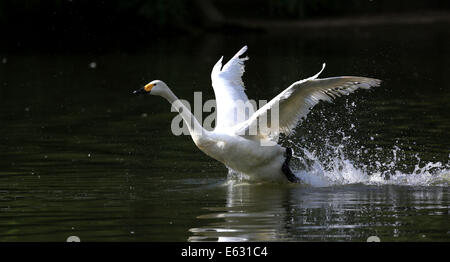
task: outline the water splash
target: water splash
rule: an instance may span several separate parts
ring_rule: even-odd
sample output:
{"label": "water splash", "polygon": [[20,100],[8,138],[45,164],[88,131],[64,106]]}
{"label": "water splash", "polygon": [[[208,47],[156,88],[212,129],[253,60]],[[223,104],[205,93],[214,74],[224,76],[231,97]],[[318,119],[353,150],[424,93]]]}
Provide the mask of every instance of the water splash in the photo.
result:
{"label": "water splash", "polygon": [[307,184],[314,186],[329,186],[353,184],[382,185],[427,186],[448,186],[450,182],[450,154],[447,155],[447,159],[441,154],[438,158],[430,157],[429,149],[421,148],[416,141],[411,141],[409,137],[394,138],[390,137],[393,133],[385,132],[390,129],[377,128],[382,134],[374,133],[374,129],[358,130],[361,125],[359,118],[361,112],[367,112],[364,116],[364,127],[368,124],[367,117],[381,125],[383,124],[382,117],[378,117],[378,111],[369,112],[369,107],[362,101],[357,102],[346,99],[343,110],[327,110],[325,103],[322,107],[318,106],[318,110],[312,111],[303,124],[297,128],[297,135],[283,138],[281,143],[295,150],[296,161],[291,166],[295,174]]}
{"label": "water splash", "polygon": [[[338,132],[342,135],[341,143],[334,144],[330,139],[324,139],[325,145],[318,146],[312,143],[308,147],[301,143],[296,143],[289,139],[289,146],[293,147],[295,151],[291,165],[294,174],[302,180],[305,184],[316,187],[324,187],[354,184],[377,185],[425,186],[448,186],[450,183],[450,153],[448,163],[423,161],[417,152],[411,157],[403,148],[396,144],[389,150],[385,150],[381,147],[377,146],[372,150],[363,146],[356,148],[355,140],[350,136],[339,130]],[[245,185],[256,183],[247,175],[233,170],[229,168],[227,184]],[[347,152],[355,153],[350,156]]]}
{"label": "water splash", "polygon": [[[294,151],[294,158],[291,162],[291,168],[297,176],[310,186],[323,187],[353,184],[380,185],[422,186],[448,186],[450,182],[450,154],[447,155],[447,161],[442,154],[437,158],[430,158],[430,154],[415,141],[410,141],[411,137],[391,138],[392,133],[384,132],[380,134],[368,130],[362,131],[357,129],[360,125],[357,112],[367,111],[366,105],[362,111],[357,102],[346,99],[343,111],[326,109],[327,104],[319,104],[316,110],[312,111],[300,126],[295,131],[293,136],[280,136],[280,144],[286,147],[291,147]],[[229,181],[244,183],[248,182],[247,177],[231,170],[228,176]],[[377,112],[370,112],[364,118],[368,124],[367,117],[373,117],[373,121],[383,125],[383,121],[377,118]]]}
{"label": "water splash", "polygon": [[304,148],[302,148],[303,157],[297,157],[301,164],[296,167],[301,166],[306,167],[295,172],[295,174],[307,184],[313,186],[321,187],[352,184],[381,185],[429,186],[448,186],[450,183],[450,162],[446,164],[439,162],[430,162],[423,164],[416,153],[417,162],[412,172],[406,172],[399,168],[405,166],[398,154],[403,152],[401,148],[395,145],[392,151],[393,159],[389,162],[374,161],[374,166],[367,164],[359,164],[349,159],[344,152],[344,146],[339,145],[337,146],[329,146],[333,151],[329,153],[329,158],[325,161],[317,156],[317,152],[311,152]]}

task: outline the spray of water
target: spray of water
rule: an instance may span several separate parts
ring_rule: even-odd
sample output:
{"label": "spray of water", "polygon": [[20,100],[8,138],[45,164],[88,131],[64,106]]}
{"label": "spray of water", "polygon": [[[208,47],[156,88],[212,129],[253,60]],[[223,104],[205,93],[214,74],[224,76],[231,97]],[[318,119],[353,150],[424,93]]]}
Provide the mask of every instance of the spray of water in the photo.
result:
{"label": "spray of water", "polygon": [[[310,130],[290,139],[286,138],[284,142],[296,149],[295,174],[307,184],[320,187],[353,184],[423,186],[448,186],[450,182],[450,153],[446,162],[437,161],[433,162],[422,160],[419,153],[412,148],[417,142],[405,143],[398,139],[390,146],[386,138],[378,139],[378,134],[363,136],[358,131],[354,123],[358,122],[353,114],[357,106],[353,101],[350,105],[347,101],[346,107],[345,118],[342,117],[343,113],[317,112],[318,116],[313,125],[307,128],[315,128],[314,133]],[[360,141],[366,139],[369,143]]]}
{"label": "spray of water", "polygon": [[[353,184],[378,185],[425,186],[448,186],[450,182],[450,153],[446,162],[440,161],[430,161],[419,154],[425,153],[418,149],[415,141],[400,142],[405,139],[396,138],[392,144],[392,139],[386,135],[372,134],[366,134],[362,131],[357,131],[358,121],[354,113],[359,110],[357,103],[346,100],[345,112],[341,112],[318,109],[311,113],[302,125],[296,130],[296,134],[286,137],[282,137],[280,141],[282,145],[291,147],[294,151],[294,158],[291,162],[291,168],[298,177],[306,184],[317,187],[323,187]],[[228,178],[234,182],[245,183],[248,177],[230,170]]]}
{"label": "spray of water", "polygon": [[321,187],[352,184],[383,185],[434,186],[448,186],[450,183],[450,162],[444,164],[440,162],[435,162],[421,163],[420,159],[416,154],[417,162],[411,172],[405,172],[399,167],[403,166],[402,159],[398,159],[398,153],[403,152],[400,147],[396,146],[392,149],[392,161],[383,163],[379,161],[374,161],[374,166],[357,163],[349,159],[344,152],[342,145],[335,146],[329,145],[331,151],[326,161],[317,156],[317,152],[311,152],[307,149],[300,147],[303,157],[297,157],[300,163],[297,167],[296,175],[300,178],[307,184],[314,186]]}

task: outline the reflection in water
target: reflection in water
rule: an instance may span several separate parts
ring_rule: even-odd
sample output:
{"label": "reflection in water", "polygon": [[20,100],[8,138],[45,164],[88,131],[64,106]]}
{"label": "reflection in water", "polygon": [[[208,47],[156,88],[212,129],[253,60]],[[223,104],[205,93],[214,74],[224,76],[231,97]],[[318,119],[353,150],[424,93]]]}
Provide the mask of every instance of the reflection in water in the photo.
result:
{"label": "reflection in water", "polygon": [[[227,202],[225,207],[206,208],[211,212],[198,217],[200,220],[213,221],[206,226],[201,228],[193,228],[189,230],[194,235],[189,237],[189,241],[250,241],[254,240],[263,241],[270,241],[281,240],[285,234],[283,229],[286,223],[286,210],[284,206],[289,191],[288,188],[281,188],[286,193],[282,193],[274,187],[267,187],[251,186],[247,184],[237,185],[229,182],[226,186]],[[266,194],[261,194],[263,188]]]}
{"label": "reflection in water", "polygon": [[[227,185],[227,205],[221,208],[206,208],[207,213],[196,217],[206,225],[190,229],[191,235],[188,241],[322,241],[326,240],[347,241],[365,241],[370,235],[377,235],[384,241],[407,240],[418,241],[430,240],[443,233],[449,235],[446,217],[449,213],[448,189],[442,187],[417,189],[409,187],[389,186],[370,186],[352,185],[330,188],[311,188],[300,186],[287,186],[235,184],[231,183]],[[421,234],[422,222],[427,224],[429,232]],[[427,216],[441,216],[441,219],[428,222]],[[413,208],[406,203],[415,203]],[[409,217],[419,217],[414,220]]]}

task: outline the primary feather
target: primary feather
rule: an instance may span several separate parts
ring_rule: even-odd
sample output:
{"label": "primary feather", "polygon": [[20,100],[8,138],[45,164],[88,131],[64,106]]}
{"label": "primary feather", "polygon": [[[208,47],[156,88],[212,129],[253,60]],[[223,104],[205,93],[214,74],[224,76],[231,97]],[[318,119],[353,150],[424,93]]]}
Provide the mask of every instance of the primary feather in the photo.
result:
{"label": "primary feather", "polygon": [[[318,79],[319,74],[323,71],[325,64],[323,64],[322,70],[314,76],[294,83],[253,114],[249,119],[236,127],[236,133],[246,137],[255,137],[259,139],[266,139],[277,140],[279,134],[283,133],[287,134],[300,122],[302,118],[305,118],[312,108],[314,106],[321,101],[332,101],[334,98],[349,94],[360,88],[365,89],[375,86],[379,86],[381,81],[377,79],[362,77],[346,76]],[[277,126],[275,120],[270,117],[272,110],[278,110],[278,124]],[[260,126],[260,118],[267,119],[266,129]],[[252,130],[256,130],[256,134],[251,133]]]}
{"label": "primary feather", "polygon": [[222,63],[223,57],[220,58],[213,68],[211,75],[212,84],[216,99],[217,116],[216,129],[228,128],[248,119],[250,117],[245,115],[243,119],[238,118],[238,115],[241,109],[240,105],[248,103],[248,98],[245,92],[245,88],[242,79],[243,73],[245,72],[244,61],[248,60],[248,57],[240,58],[241,55],[247,50],[247,46],[245,46],[238,52],[222,67]]}

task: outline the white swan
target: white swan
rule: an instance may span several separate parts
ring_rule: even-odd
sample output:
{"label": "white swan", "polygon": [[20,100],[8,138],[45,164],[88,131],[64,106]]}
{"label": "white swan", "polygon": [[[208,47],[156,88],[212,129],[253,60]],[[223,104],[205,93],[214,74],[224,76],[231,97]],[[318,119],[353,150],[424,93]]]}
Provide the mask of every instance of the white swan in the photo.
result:
{"label": "white swan", "polygon": [[[283,182],[301,182],[290,170],[289,163],[292,153],[290,149],[277,144],[279,132],[288,134],[308,113],[320,100],[329,101],[342,95],[348,95],[359,88],[366,89],[381,84],[380,80],[371,78],[346,76],[318,79],[319,74],[324,70],[324,63],[320,72],[309,78],[295,82],[265,105],[251,115],[241,115],[237,118],[237,113],[242,112],[242,105],[249,101],[245,93],[242,78],[244,71],[244,63],[249,57],[239,58],[247,50],[247,46],[245,46],[222,67],[222,57],[214,66],[211,74],[212,84],[215,93],[217,110],[216,128],[212,131],[205,130],[184,104],[183,105],[163,81],[157,80],[152,81],[140,89],[133,92],[135,94],[142,94],[159,95],[166,99],[178,110],[188,127],[191,137],[199,149],[211,157],[221,162],[231,169],[245,175],[250,179]],[[273,117],[272,112],[278,113],[278,125]]]}

